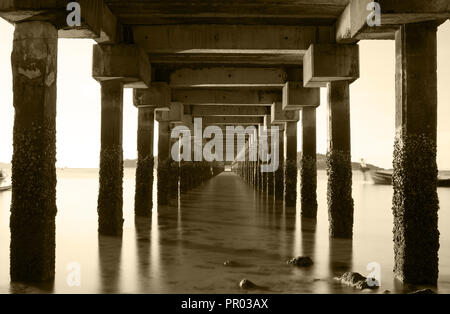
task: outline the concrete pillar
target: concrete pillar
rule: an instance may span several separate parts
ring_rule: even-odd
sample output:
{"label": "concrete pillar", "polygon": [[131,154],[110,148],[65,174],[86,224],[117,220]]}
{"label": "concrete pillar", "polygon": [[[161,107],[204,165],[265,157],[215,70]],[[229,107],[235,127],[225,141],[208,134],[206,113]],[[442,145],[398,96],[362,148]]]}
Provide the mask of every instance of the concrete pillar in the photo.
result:
{"label": "concrete pillar", "polygon": [[279,137],[279,166],[274,175],[274,185],[275,199],[277,200],[281,200],[281,202],[284,198],[284,157],[285,159],[284,152],[284,128],[280,128]]}
{"label": "concrete pillar", "polygon": [[396,34],[396,132],[393,167],[394,167],[393,182],[394,194],[393,199],[395,264],[394,268],[395,276],[406,283],[436,285],[438,277],[438,258],[439,242],[438,219],[438,197],[436,189],[437,180],[436,147],[437,119],[437,60],[436,25],[432,23],[404,24]]}
{"label": "concrete pillar", "polygon": [[342,238],[352,238],[353,218],[352,178],[350,135],[350,113],[349,90],[349,82],[344,81],[332,82],[328,84],[328,147],[327,162],[328,188],[327,192],[329,219],[329,232],[331,237]]}
{"label": "concrete pillar", "polygon": [[[267,172],[267,189],[268,195],[274,195],[274,172],[270,171],[271,172]],[[268,143],[269,151],[272,155],[271,149],[272,141],[272,137],[270,133],[270,128],[268,131]]]}
{"label": "concrete pillar", "polygon": [[154,161],[153,150],[154,124],[154,107],[138,107],[138,122],[137,143],[138,157],[136,173],[135,207],[135,216],[150,216],[152,209],[152,198],[153,176]]}
{"label": "concrete pillar", "polygon": [[100,160],[98,205],[99,233],[103,235],[121,235],[123,220],[122,216],[123,196],[123,189],[122,185],[123,177],[123,158],[122,139],[123,117],[123,83],[115,80],[101,82],[101,145]]}
{"label": "concrete pillar", "polygon": [[316,107],[304,107],[302,110],[302,154],[300,175],[301,185],[301,212],[303,217],[308,218],[316,218],[317,214],[317,197],[316,193],[317,183],[316,149]]}
{"label": "concrete pillar", "polygon": [[[175,206],[178,202],[179,185],[180,167],[180,163],[174,160],[169,153],[169,166],[168,195],[170,204]],[[179,144],[178,138],[170,138],[169,143],[169,150],[171,151],[173,146],[176,145],[178,146],[178,153],[180,149]],[[171,133],[171,128],[169,133]]]}
{"label": "concrete pillar", "polygon": [[167,205],[169,200],[169,174],[170,152],[170,140],[169,142],[170,135],[169,122],[160,121],[158,129],[159,130],[158,141],[158,154],[157,177],[157,189],[158,205]]}
{"label": "concrete pillar", "polygon": [[285,151],[284,174],[284,197],[286,206],[292,207],[296,206],[296,198],[297,176],[297,122],[285,122]]}
{"label": "concrete pillar", "polygon": [[26,22],[16,24],[15,28],[13,48],[11,59],[13,79],[14,104],[15,112],[13,141],[14,145],[12,163],[12,194],[10,224],[11,237],[10,248],[10,273],[12,281],[42,281],[53,280],[55,273],[55,232],[56,200],[56,171],[55,167],[56,155],[56,131],[55,127],[56,115],[57,46],[58,40],[57,30],[50,23],[42,22]]}

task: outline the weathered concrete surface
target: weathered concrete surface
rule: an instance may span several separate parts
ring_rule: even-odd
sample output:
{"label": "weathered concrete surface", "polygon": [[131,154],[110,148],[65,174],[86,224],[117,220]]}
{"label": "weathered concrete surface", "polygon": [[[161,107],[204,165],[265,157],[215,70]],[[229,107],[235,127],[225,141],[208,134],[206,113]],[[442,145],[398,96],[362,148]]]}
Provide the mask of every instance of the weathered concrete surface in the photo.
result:
{"label": "weathered concrete surface", "polygon": [[258,116],[262,117],[270,113],[270,107],[264,106],[253,106],[245,105],[241,106],[237,105],[230,106],[200,105],[191,105],[189,106],[185,106],[185,110],[184,113],[193,115],[194,116],[243,116],[250,117],[254,116],[258,117]]}
{"label": "weathered concrete surface", "polygon": [[359,46],[355,45],[317,44],[313,44],[308,50],[303,60],[303,82],[305,87],[326,87],[328,82],[337,81],[353,81],[359,78]]}
{"label": "weathered concrete surface", "polygon": [[136,45],[130,44],[102,45],[94,45],[93,52],[93,77],[98,81],[102,81],[120,79],[124,82],[124,86],[128,88],[146,88],[150,86],[151,78],[151,68],[148,57],[144,51]]}
{"label": "weathered concrete surface", "polygon": [[284,199],[286,206],[292,207],[296,206],[297,190],[296,192],[297,184],[297,122],[286,122],[285,127],[285,150],[284,173]]}
{"label": "weathered concrete surface", "polygon": [[55,218],[57,210],[56,205],[56,130],[55,125],[56,121],[57,41],[57,31],[51,24],[44,22],[25,22],[16,25],[11,59],[13,79],[14,105],[15,109],[12,166],[12,194],[10,224],[11,235],[10,254],[10,273],[12,281],[43,281],[52,280],[55,275]]}
{"label": "weathered concrete surface", "polygon": [[271,118],[270,120],[272,124],[277,124],[285,122],[297,122],[299,119],[299,111],[297,110],[283,110],[282,105],[282,103],[274,103],[271,107]]}
{"label": "weathered concrete surface", "polygon": [[420,23],[402,26],[396,35],[396,136],[394,150],[394,167],[393,182],[394,192],[393,203],[394,225],[394,241],[395,263],[394,270],[396,277],[407,283],[436,285],[438,277],[438,256],[439,244],[438,215],[439,203],[436,188],[437,175],[436,152],[437,112],[437,65],[436,54],[437,48],[435,23]]}
{"label": "weathered concrete surface", "polygon": [[316,218],[317,214],[317,176],[316,153],[316,107],[305,107],[302,111],[302,153],[300,175],[300,180],[301,212],[303,217],[310,218]]}
{"label": "weathered concrete surface", "polygon": [[320,88],[306,88],[303,86],[303,82],[287,82],[283,89],[283,93],[282,110],[299,110],[305,107],[310,107],[308,106],[316,107],[320,105]]}
{"label": "weathered concrete surface", "polygon": [[134,89],[134,106],[139,107],[153,107],[159,110],[170,110],[171,98],[171,91],[167,83],[161,82],[152,82],[148,88],[144,89]]}
{"label": "weathered concrete surface", "polygon": [[172,102],[181,102],[185,104],[198,105],[210,105],[214,104],[221,105],[265,105],[270,106],[275,102],[281,102],[282,96],[280,92],[261,89],[251,90],[240,89],[236,90],[218,89],[182,89],[172,91]]}
{"label": "weathered concrete surface", "polygon": [[327,162],[328,188],[327,192],[329,219],[330,236],[337,238],[351,238],[353,233],[353,209],[352,186],[351,152],[350,139],[350,115],[349,86],[348,82],[343,81],[341,82],[331,82],[328,86],[328,145]]}
{"label": "weathered concrete surface", "polygon": [[375,1],[380,5],[381,13],[381,25],[371,26],[367,25],[367,18],[370,11],[367,10],[367,5],[373,0],[352,0],[341,15],[336,24],[336,41],[340,43],[354,43],[361,39],[394,39],[396,31],[400,25],[430,21],[436,21],[440,22],[450,18],[450,5],[449,1],[433,0],[424,1],[420,0],[399,1],[393,0],[381,0]]}
{"label": "weathered concrete surface", "polygon": [[101,145],[100,160],[98,205],[99,233],[103,235],[112,235],[116,236],[122,234],[123,215],[122,211],[123,201],[123,150],[122,146],[123,126],[123,83],[119,81],[106,81],[101,83],[102,106],[101,115]]}
{"label": "weathered concrete surface", "polygon": [[135,216],[150,216],[151,214],[153,201],[152,198],[154,160],[153,151],[154,123],[154,108],[150,107],[140,107],[138,110],[138,121],[137,144],[138,158],[137,162],[136,177],[135,208]]}
{"label": "weathered concrete surface", "polygon": [[212,116],[205,116],[207,117],[203,117],[203,125],[231,125],[229,126],[235,125],[248,126],[253,125],[257,125],[263,123],[263,118],[261,117],[242,117]]}
{"label": "weathered concrete surface", "polygon": [[167,112],[167,110],[160,110],[156,111],[155,117],[157,121],[165,122],[178,123],[183,123],[185,119],[184,118],[184,105],[181,103],[171,103],[169,107],[170,108]]}

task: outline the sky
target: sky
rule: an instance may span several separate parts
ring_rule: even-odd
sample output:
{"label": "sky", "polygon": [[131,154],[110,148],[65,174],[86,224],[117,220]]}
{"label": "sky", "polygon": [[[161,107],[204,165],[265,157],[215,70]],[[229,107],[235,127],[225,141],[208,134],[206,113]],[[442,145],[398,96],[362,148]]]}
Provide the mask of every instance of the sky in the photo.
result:
{"label": "sky", "polygon": [[[100,84],[91,77],[93,40],[73,39],[59,39],[58,52],[57,119],[57,167],[98,168],[100,147]],[[352,159],[357,162],[363,157],[367,162],[386,168],[392,168],[392,159],[395,130],[395,48],[394,41],[367,41],[360,41],[360,78],[351,85],[350,93],[351,111],[351,131]],[[450,20],[438,29],[438,167],[442,170],[450,170]],[[12,92],[12,80],[10,59],[14,27],[0,18],[0,162],[10,162],[12,155],[12,135],[14,116]],[[133,106],[131,89],[124,89],[124,120],[123,139],[124,159],[136,158],[137,128],[137,109]],[[321,104],[317,110],[317,148],[319,153],[326,153],[327,142],[326,103],[326,89],[321,89]],[[298,148],[301,149],[301,125],[299,124]]]}

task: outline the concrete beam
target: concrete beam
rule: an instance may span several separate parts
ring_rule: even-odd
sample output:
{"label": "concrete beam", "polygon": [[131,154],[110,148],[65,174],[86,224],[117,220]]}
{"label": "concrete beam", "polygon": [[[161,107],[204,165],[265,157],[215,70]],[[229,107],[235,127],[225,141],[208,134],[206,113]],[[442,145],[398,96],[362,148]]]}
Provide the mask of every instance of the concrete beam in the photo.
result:
{"label": "concrete beam", "polygon": [[225,67],[207,67],[203,68],[181,68],[173,70],[170,74],[169,79],[171,88],[189,88],[198,87],[207,88],[234,87],[238,86],[243,87],[281,87],[285,84],[287,76],[285,70],[277,68]]}
{"label": "concrete beam", "polygon": [[339,43],[354,43],[361,39],[394,39],[396,30],[401,26],[399,25],[429,21],[436,21],[440,24],[443,21],[450,18],[450,2],[439,0],[430,0],[426,1],[418,0],[401,1],[395,0],[379,0],[375,1],[380,5],[381,11],[381,25],[372,27],[367,24],[367,19],[371,11],[367,10],[367,5],[374,0],[352,0],[341,15],[336,24],[336,41]]}
{"label": "concrete beam", "polygon": [[58,30],[58,38],[90,38],[94,39],[99,43],[112,43],[116,41],[118,24],[116,18],[105,4],[103,0],[77,0],[81,8],[81,26],[77,27],[69,27],[66,22],[67,16],[70,12],[66,10],[68,1],[54,0],[44,0],[40,1],[28,0],[0,0],[0,16],[11,23],[15,23],[27,21],[47,21],[53,24]]}
{"label": "concrete beam", "polygon": [[290,110],[285,112],[282,108],[282,103],[274,103],[271,108],[271,124],[276,124],[286,122],[297,122],[299,119],[299,111]]}
{"label": "concrete beam", "polygon": [[143,89],[134,89],[133,102],[134,100],[134,106],[139,107],[154,107],[160,110],[170,110],[171,98],[171,90],[167,84],[162,82],[152,82],[149,88]]}
{"label": "concrete beam", "polygon": [[270,106],[275,102],[280,102],[282,99],[280,91],[260,90],[238,89],[237,90],[217,89],[180,89],[172,91],[172,101],[177,102],[183,102],[184,104],[199,105],[265,105]]}
{"label": "concrete beam", "polygon": [[136,45],[126,44],[120,44],[118,45],[94,45],[93,52],[93,76],[97,81],[114,80],[121,80],[124,84],[124,88],[146,88],[150,86],[151,76],[151,67],[147,56],[143,50]]}
{"label": "concrete beam", "polygon": [[283,88],[282,110],[298,110],[304,107],[318,107],[320,104],[320,88],[306,88],[303,86],[303,82],[287,82]]}
{"label": "concrete beam", "polygon": [[255,116],[259,116],[263,117],[265,115],[270,114],[270,108],[263,106],[213,106],[204,105],[202,106],[185,106],[185,108],[191,115],[196,116],[249,116],[247,117]]}
{"label": "concrete beam", "polygon": [[319,44],[310,47],[304,58],[303,78],[304,86],[307,87],[326,87],[328,82],[341,81],[353,81],[359,78],[359,45],[353,45]]}
{"label": "concrete beam", "polygon": [[155,111],[155,119],[159,122],[163,122],[182,123],[184,120],[184,107],[182,103],[171,103],[170,106],[170,110],[168,111],[163,111],[159,110]]}
{"label": "concrete beam", "polygon": [[202,118],[203,124],[204,125],[253,125],[262,124],[263,122],[263,118],[261,117],[239,117],[219,116],[207,116]]}

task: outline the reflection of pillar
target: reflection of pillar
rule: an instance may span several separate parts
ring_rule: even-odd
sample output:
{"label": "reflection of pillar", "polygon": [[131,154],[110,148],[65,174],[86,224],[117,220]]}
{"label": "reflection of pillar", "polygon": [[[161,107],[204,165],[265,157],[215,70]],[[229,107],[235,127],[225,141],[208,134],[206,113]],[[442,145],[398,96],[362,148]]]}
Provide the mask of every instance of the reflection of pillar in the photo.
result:
{"label": "reflection of pillar", "polygon": [[16,24],[11,61],[12,67],[15,115],[14,122],[14,149],[12,161],[12,194],[10,224],[11,237],[10,250],[10,273],[12,281],[45,281],[54,279],[55,255],[56,177],[55,163],[56,159],[56,131],[55,127],[56,109],[57,45],[58,36],[57,31],[49,22],[25,22]]}
{"label": "reflection of pillar", "polygon": [[296,205],[296,198],[297,176],[297,122],[285,122],[285,151],[284,174],[284,195],[286,206],[292,207]]}
{"label": "reflection of pillar", "polygon": [[107,237],[99,235],[98,240],[98,252],[99,270],[101,289],[100,293],[119,293],[120,285],[121,256],[122,254],[122,238],[112,237]]}
{"label": "reflection of pillar", "polygon": [[123,116],[123,84],[119,81],[105,81],[101,83],[102,104],[101,119],[101,146],[100,163],[98,207],[99,223],[99,233],[105,235],[121,235],[123,220],[122,216],[123,196],[123,189],[122,185],[123,177],[123,161],[122,138]]}
{"label": "reflection of pillar", "polygon": [[301,175],[301,212],[303,217],[310,218],[316,218],[317,214],[317,195],[316,197],[317,179],[316,152],[316,107],[306,107],[302,109],[302,155],[300,177]]}
{"label": "reflection of pillar", "polygon": [[396,135],[394,153],[393,196],[395,265],[394,270],[396,277],[405,282],[415,284],[437,284],[438,274],[438,258],[439,242],[438,219],[438,197],[436,189],[437,179],[436,148],[437,118],[437,62],[436,58],[437,48],[435,23],[404,24],[396,34]]}
{"label": "reflection of pillar", "polygon": [[278,154],[279,160],[279,166],[274,175],[274,181],[275,199],[278,200],[283,200],[284,194],[284,128],[281,127],[280,130],[278,138],[279,140]]}
{"label": "reflection of pillar", "polygon": [[353,216],[352,178],[350,139],[350,113],[349,90],[349,82],[341,81],[343,82],[331,82],[328,86],[328,133],[328,150],[327,159],[328,189],[327,194],[328,202],[329,220],[330,224],[329,228],[331,237],[348,238],[352,238]]}
{"label": "reflection of pillar", "polygon": [[136,173],[135,211],[136,216],[150,216],[152,208],[152,197],[153,175],[154,158],[153,155],[154,108],[150,107],[140,107],[138,110],[138,132],[137,136],[138,148],[138,157]]}
{"label": "reflection of pillar", "polygon": [[158,147],[158,156],[157,179],[157,188],[158,204],[163,205],[168,204],[169,198],[169,161],[170,163],[169,154],[170,144],[169,140],[170,134],[169,126],[169,122],[160,121],[159,124]]}

